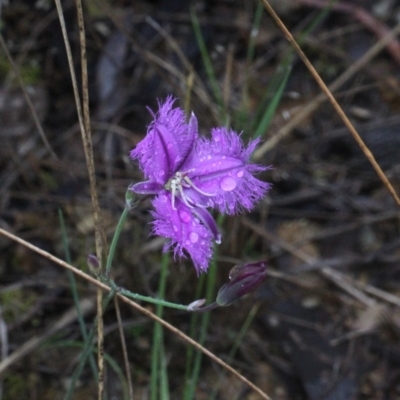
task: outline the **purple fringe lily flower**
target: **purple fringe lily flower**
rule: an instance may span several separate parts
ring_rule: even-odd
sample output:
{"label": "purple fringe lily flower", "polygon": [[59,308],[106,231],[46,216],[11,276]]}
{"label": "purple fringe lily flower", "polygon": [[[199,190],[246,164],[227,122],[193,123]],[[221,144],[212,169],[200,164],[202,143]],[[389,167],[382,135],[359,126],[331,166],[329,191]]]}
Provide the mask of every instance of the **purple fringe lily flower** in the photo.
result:
{"label": "purple fringe lily flower", "polygon": [[264,196],[270,185],[255,178],[254,174],[267,168],[250,163],[249,159],[259,140],[254,140],[245,148],[239,135],[233,131],[222,127],[213,129],[210,138],[199,137],[196,117],[192,114],[187,124],[183,109],[173,108],[174,98],[168,97],[160,107],[148,129],[147,135],[130,154],[131,158],[139,161],[139,166],[147,180],[133,185],[129,189],[136,193],[155,196],[152,202],[154,209],[153,233],[170,239],[164,247],[164,251],[172,248],[175,256],[183,257],[186,253],[190,255],[198,273],[206,271],[212,254],[212,240],[220,244],[221,236],[214,220],[207,208],[216,209],[223,213],[234,214],[244,209],[249,210]]}

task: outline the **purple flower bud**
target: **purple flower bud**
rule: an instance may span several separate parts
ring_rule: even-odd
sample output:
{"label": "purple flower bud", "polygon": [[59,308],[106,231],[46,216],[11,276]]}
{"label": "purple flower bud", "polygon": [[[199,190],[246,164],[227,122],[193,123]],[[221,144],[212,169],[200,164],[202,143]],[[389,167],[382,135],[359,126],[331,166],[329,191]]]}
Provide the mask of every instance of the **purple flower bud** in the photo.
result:
{"label": "purple flower bud", "polygon": [[216,303],[220,306],[227,306],[246,294],[256,289],[263,283],[267,276],[266,267],[266,261],[260,261],[260,262],[241,265],[236,266],[231,270],[229,275],[230,281],[221,287],[217,295]]}
{"label": "purple flower bud", "polygon": [[86,259],[88,267],[91,273],[95,274],[93,275],[98,275],[100,272],[100,265],[97,257],[93,254],[89,254]]}

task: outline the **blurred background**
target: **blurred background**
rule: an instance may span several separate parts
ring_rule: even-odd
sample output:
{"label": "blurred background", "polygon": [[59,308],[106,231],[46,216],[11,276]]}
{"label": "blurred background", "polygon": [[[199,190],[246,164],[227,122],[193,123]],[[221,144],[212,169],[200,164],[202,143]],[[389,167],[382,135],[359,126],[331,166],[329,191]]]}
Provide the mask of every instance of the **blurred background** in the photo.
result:
{"label": "blurred background", "polygon": [[[217,309],[204,317],[165,308],[163,317],[232,365],[275,399],[394,399],[400,397],[400,264],[399,209],[341,120],[260,2],[237,0],[161,1],[84,0],[91,122],[99,198],[107,237],[110,241],[124,206],[127,186],[143,179],[140,170],[129,160],[129,151],[143,138],[152,117],[146,107],[156,111],[158,102],[170,94],[180,99],[175,103],[198,117],[201,133],[207,135],[213,126],[228,125],[241,134],[245,142],[257,136],[263,137],[253,161],[274,167],[258,176],[274,186],[252,213],[222,219],[223,241],[216,253],[215,283],[205,275],[199,279],[189,259],[170,263],[165,298],[185,305],[209,292],[213,298],[235,264],[267,259],[269,276],[262,288],[229,307]],[[0,227],[61,258],[65,259],[58,210],[64,215],[72,264],[87,272],[86,257],[95,250],[90,188],[65,47],[54,2],[45,0],[1,2],[0,91]],[[400,4],[397,0],[295,0],[270,2],[327,84],[396,189],[400,193],[400,41],[395,35],[384,43],[388,31],[399,32]],[[62,399],[77,365],[83,343],[77,319],[69,314],[75,309],[67,272],[22,246],[0,236],[0,263],[1,399]],[[171,399],[259,399],[258,395],[206,358],[196,358],[201,371],[193,374],[196,354],[170,332],[164,331],[163,358],[168,376],[168,394]],[[128,290],[151,296],[157,296],[163,239],[150,236],[149,201],[131,211],[120,238],[113,268],[114,281]],[[150,391],[154,323],[126,306],[121,306],[135,399],[164,398]],[[121,346],[114,309],[111,304],[105,314],[105,350],[107,357],[107,399],[127,399]],[[79,33],[74,0],[62,2],[79,87],[81,83]],[[86,322],[90,328],[95,318],[95,288],[78,278],[78,291]],[[97,383],[88,364],[79,378],[73,399],[95,398]],[[8,365],[3,364],[9,355],[22,350],[21,357]]]}

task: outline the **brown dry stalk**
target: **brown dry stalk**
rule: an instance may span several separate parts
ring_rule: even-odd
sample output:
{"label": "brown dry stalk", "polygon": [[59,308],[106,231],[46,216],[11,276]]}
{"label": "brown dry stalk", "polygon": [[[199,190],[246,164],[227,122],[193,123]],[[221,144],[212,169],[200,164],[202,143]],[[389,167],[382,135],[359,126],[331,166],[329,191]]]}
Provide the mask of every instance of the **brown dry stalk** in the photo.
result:
{"label": "brown dry stalk", "polygon": [[[263,143],[254,153],[253,157],[255,160],[259,159],[267,152],[273,148],[285,137],[292,132],[293,129],[315,111],[316,111],[321,104],[327,100],[327,96],[322,92],[307,104],[298,112],[282,127],[270,138]],[[329,89],[331,92],[335,92],[385,48],[386,44],[393,39],[396,35],[400,33],[400,22],[386,36],[376,43],[361,57],[356,61],[331,84],[329,85]]]}
{"label": "brown dry stalk", "polygon": [[118,326],[120,337],[122,349],[124,362],[125,366],[126,376],[128,385],[129,397],[131,399],[133,399],[133,387],[130,368],[128,354],[123,326],[121,316],[119,303],[117,297],[114,298],[114,303],[118,324]]}
{"label": "brown dry stalk", "polygon": [[[89,178],[94,221],[95,235],[96,253],[100,266],[102,265],[102,257],[103,249],[106,249],[106,235],[103,227],[97,191],[90,124],[87,69],[86,50],[86,45],[82,5],[80,1],[76,0],[76,4],[78,20],[81,55],[83,110],[80,98],[79,91],[74,69],[72,54],[68,38],[62,6],[60,0],[55,0],[57,10],[66,49],[69,66],[75,99],[76,107],[82,138]],[[104,341],[103,334],[102,303],[102,291],[98,289],[97,296],[97,305],[98,323],[97,327],[98,337],[98,365],[99,371],[98,396],[99,400],[103,400],[104,388],[104,352],[103,345]]]}
{"label": "brown dry stalk", "polygon": [[[164,320],[158,317],[153,313],[147,309],[141,306],[137,303],[125,297],[119,293],[116,293],[116,297],[120,300],[149,318],[157,322],[170,331],[175,334],[184,341],[202,352],[212,360],[227,370],[266,400],[272,400],[267,394],[229,365],[210,351],[175,327]],[[11,233],[1,228],[0,229],[0,234],[42,256],[48,260],[64,268],[73,272],[73,273],[91,283],[107,293],[111,291],[110,287],[71,265],[47,252],[39,248]]]}
{"label": "brown dry stalk", "polygon": [[[74,68],[71,48],[69,43],[63,11],[60,0],[55,0],[65,46],[67,55],[73,88],[79,124],[83,142],[86,161],[88,167],[88,171],[94,215],[94,219],[96,235],[96,255],[101,262],[102,246],[106,247],[106,237],[101,222],[100,210],[96,187],[96,182],[93,158],[93,150],[91,144],[90,129],[88,132],[85,128],[84,119],[77,81]],[[86,77],[86,85],[83,80],[83,87],[85,92],[85,84],[87,89],[87,75]],[[97,238],[101,234],[101,241]],[[84,74],[82,79],[85,79]],[[85,105],[84,110],[87,109]]]}
{"label": "brown dry stalk", "polygon": [[[88,79],[87,69],[86,42],[82,4],[80,0],[76,0],[77,15],[78,19],[80,48],[81,52],[82,97],[83,99],[83,111],[84,125],[85,129],[82,133],[83,144],[85,151],[87,168],[89,173],[91,197],[92,199],[95,232],[96,254],[102,271],[102,247],[107,248],[105,234],[102,224],[101,212],[99,204],[96,183],[91,130],[89,104]],[[103,298],[103,291],[98,287],[97,294],[97,317],[98,377],[98,399],[103,400],[104,396],[104,381],[105,377],[104,354],[104,331],[103,310],[102,306]],[[103,244],[101,239],[103,236]]]}
{"label": "brown dry stalk", "polygon": [[396,203],[400,206],[400,199],[395,190],[375,159],[372,153],[366,145],[351,122],[346,115],[336,100],[331,92],[298,44],[292,35],[270,5],[267,0],[261,0],[264,6],[286,37],[304,63],[307,67],[314,78],[333,106],[359,146],[368,160],[369,160],[379,177],[394,199]]}

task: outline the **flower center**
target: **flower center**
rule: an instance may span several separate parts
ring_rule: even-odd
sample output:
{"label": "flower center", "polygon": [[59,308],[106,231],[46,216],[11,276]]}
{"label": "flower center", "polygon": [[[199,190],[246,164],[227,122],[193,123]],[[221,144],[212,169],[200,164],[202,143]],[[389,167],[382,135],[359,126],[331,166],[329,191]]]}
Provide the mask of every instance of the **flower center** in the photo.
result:
{"label": "flower center", "polygon": [[188,176],[190,171],[183,172],[177,171],[174,176],[170,178],[164,186],[165,189],[171,192],[171,204],[173,209],[175,210],[175,196],[179,195],[184,204],[190,208],[194,208],[195,204],[185,195],[184,188],[192,188],[197,192],[205,196],[215,196],[212,194],[206,193],[196,186]]}

